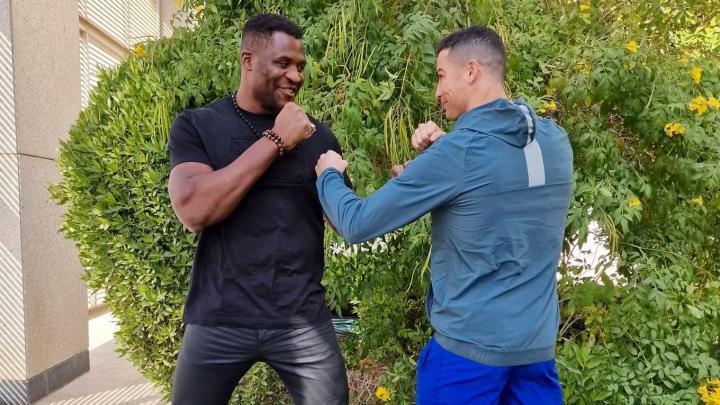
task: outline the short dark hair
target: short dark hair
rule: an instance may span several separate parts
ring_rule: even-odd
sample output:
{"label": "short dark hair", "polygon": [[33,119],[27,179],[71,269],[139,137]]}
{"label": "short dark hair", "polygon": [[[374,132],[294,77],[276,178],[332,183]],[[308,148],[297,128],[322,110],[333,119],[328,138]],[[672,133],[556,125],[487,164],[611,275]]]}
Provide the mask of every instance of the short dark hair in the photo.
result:
{"label": "short dark hair", "polygon": [[248,19],[245,24],[243,29],[242,42],[241,48],[254,45],[257,40],[269,40],[275,32],[281,32],[289,35],[297,39],[302,39],[302,32],[298,26],[291,20],[283,16],[275,14],[257,14]]}
{"label": "short dark hair", "polygon": [[464,62],[470,59],[475,59],[481,64],[489,67],[499,73],[504,79],[506,68],[507,56],[505,47],[502,40],[498,34],[490,28],[482,26],[472,26],[449,35],[441,40],[437,48],[437,55],[445,49],[449,49],[449,54],[458,59],[460,59]]}

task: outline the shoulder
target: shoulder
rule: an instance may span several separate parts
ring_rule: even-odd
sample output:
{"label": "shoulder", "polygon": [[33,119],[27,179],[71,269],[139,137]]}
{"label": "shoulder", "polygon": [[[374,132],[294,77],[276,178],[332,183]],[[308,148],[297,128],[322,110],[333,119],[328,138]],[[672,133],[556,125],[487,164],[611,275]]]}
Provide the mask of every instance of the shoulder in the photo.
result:
{"label": "shoulder", "polygon": [[437,168],[440,167],[444,170],[448,170],[454,168],[462,170],[465,160],[467,152],[467,146],[471,139],[471,134],[463,130],[451,131],[437,140],[415,159],[422,162],[424,166]]}
{"label": "shoulder", "polygon": [[178,114],[175,121],[186,121],[194,125],[202,124],[205,121],[213,120],[228,113],[228,108],[231,108],[227,97],[223,97],[205,105],[199,107],[187,109]]}
{"label": "shoulder", "polygon": [[328,145],[334,146],[339,145],[336,137],[328,125],[318,120],[314,117],[308,114],[309,120],[316,126],[316,130],[313,136],[318,138]]}
{"label": "shoulder", "polygon": [[553,120],[541,118],[537,120],[537,128],[536,137],[540,143],[557,147],[558,146],[570,147],[570,142],[566,131]]}
{"label": "shoulder", "polygon": [[536,137],[543,151],[543,153],[556,159],[572,160],[572,147],[568,136],[565,130],[555,122],[549,119],[538,119],[537,124],[537,130]]}
{"label": "shoulder", "polygon": [[231,106],[227,97],[223,97],[200,107],[195,108],[191,108],[184,110],[177,115],[174,120],[171,129],[171,137],[182,132],[189,132],[198,134],[222,121],[227,115],[230,110]]}
{"label": "shoulder", "polygon": [[437,146],[439,150],[440,150],[447,154],[454,154],[459,157],[458,153],[464,154],[464,152],[471,143],[484,142],[486,137],[482,134],[467,128],[461,128],[450,132],[443,136],[434,143],[433,147]]}
{"label": "shoulder", "polygon": [[554,121],[555,120],[539,117],[538,117],[536,121],[537,128],[539,133],[545,133],[555,135],[561,135],[567,137],[565,130]]}

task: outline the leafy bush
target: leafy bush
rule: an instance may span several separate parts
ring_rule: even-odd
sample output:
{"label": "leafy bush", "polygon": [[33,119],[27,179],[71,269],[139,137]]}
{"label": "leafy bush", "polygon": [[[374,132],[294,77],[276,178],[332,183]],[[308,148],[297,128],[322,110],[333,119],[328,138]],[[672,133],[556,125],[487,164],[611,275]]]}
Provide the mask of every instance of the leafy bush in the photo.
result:
{"label": "leafy bush", "polygon": [[[178,28],[171,39],[145,42],[118,68],[105,72],[62,149],[59,164],[65,179],[52,188],[55,199],[68,207],[62,231],[77,244],[90,289],[105,288],[108,304],[121,326],[116,336],[122,353],[167,394],[182,334],[181,316],[196,239],[174,217],[166,191],[169,168],[167,141],[169,126],[176,113],[229,94],[238,85],[238,47],[245,17],[258,11],[283,11],[304,28],[308,64],[299,103],[332,126],[351,162],[350,173],[359,194],[369,194],[386,181],[390,165],[410,159],[409,136],[417,123],[432,118],[450,130],[433,101],[435,46],[440,37],[470,23],[490,25],[502,35],[509,50],[508,95],[523,98],[566,128],[575,152],[575,187],[559,274],[562,323],[558,344],[558,364],[567,403],[643,404],[698,403],[697,387],[720,374],[718,335],[720,331],[720,130],[718,58],[720,35],[714,1],[625,2],[617,0],[567,2],[558,0],[461,2],[445,0],[264,2],[258,1],[210,0],[185,4],[189,29]],[[330,307],[338,313],[359,315],[357,333],[342,342],[349,369],[388,389],[390,403],[413,403],[415,358],[431,332],[423,311],[424,291],[428,282],[429,222],[427,217],[383,239],[351,248],[329,232],[325,282]],[[235,393],[237,403],[275,403],[288,400],[268,367],[256,367]],[[575,260],[591,234],[609,250],[594,263]],[[367,393],[353,392],[356,403],[367,401]]]}

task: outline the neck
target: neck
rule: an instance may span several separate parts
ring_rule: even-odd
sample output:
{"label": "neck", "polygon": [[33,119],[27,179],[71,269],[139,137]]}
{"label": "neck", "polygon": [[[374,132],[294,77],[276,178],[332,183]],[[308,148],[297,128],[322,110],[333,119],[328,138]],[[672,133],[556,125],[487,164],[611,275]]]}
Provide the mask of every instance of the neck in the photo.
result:
{"label": "neck", "polygon": [[476,90],[472,90],[470,100],[469,98],[467,108],[465,111],[469,111],[475,108],[486,104],[498,99],[507,99],[502,83],[495,83],[491,85],[479,86]]}
{"label": "neck", "polygon": [[241,80],[237,93],[235,95],[237,105],[242,109],[251,113],[258,114],[269,114],[270,112],[261,105],[259,101],[255,98],[250,86],[245,83]]}

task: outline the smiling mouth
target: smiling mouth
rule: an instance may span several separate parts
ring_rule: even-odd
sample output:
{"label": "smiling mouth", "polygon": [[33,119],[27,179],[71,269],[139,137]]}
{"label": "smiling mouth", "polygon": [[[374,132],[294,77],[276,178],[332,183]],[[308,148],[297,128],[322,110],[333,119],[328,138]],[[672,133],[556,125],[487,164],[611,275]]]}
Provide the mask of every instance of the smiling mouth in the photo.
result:
{"label": "smiling mouth", "polygon": [[280,88],[281,92],[290,97],[293,98],[295,97],[297,93],[297,89],[291,88]]}

